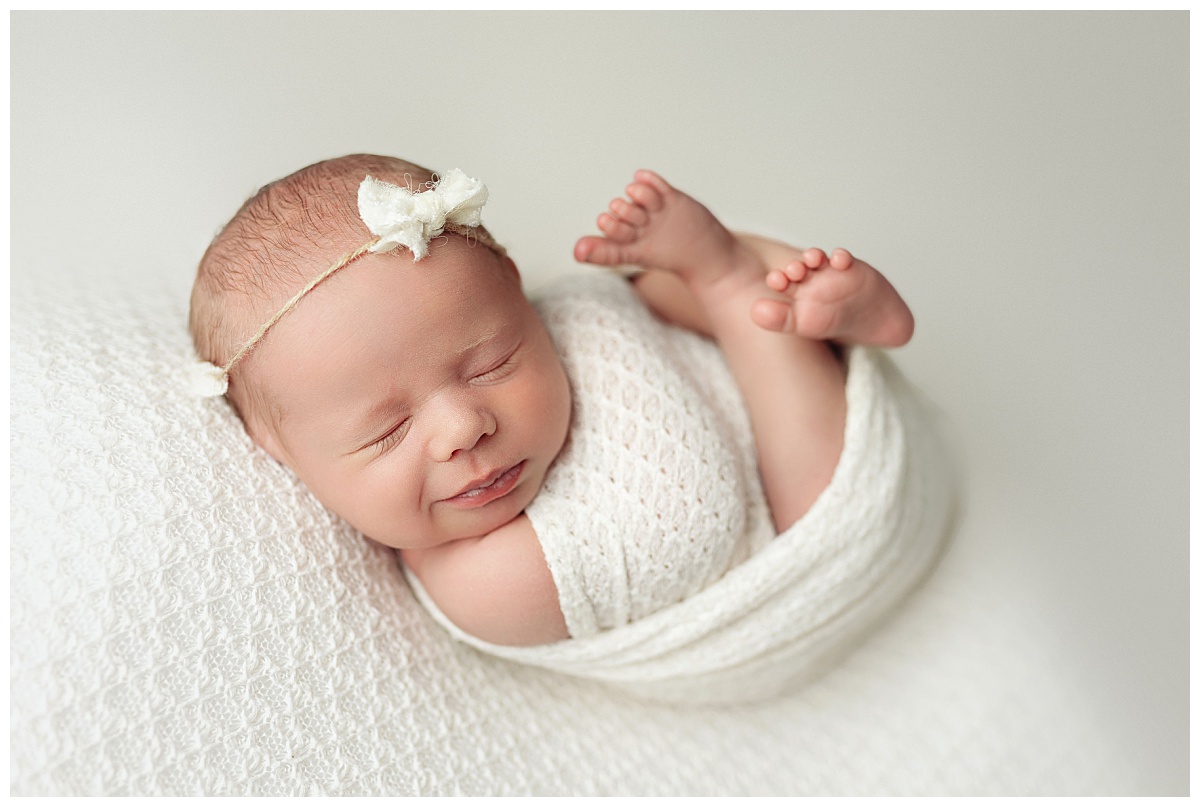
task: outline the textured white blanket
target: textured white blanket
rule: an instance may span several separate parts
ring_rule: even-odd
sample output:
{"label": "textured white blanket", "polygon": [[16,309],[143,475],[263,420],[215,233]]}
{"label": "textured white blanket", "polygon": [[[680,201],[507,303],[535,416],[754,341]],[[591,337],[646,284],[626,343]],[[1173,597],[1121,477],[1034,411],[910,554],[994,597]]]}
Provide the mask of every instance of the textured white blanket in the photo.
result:
{"label": "textured white blanket", "polygon": [[1084,660],[1021,593],[1027,567],[1005,565],[991,549],[1005,535],[979,528],[955,544],[938,573],[840,667],[795,694],[761,704],[695,709],[646,702],[608,685],[495,658],[452,640],[413,600],[390,550],[368,542],[324,510],[287,471],[253,448],[229,407],[184,396],[182,368],[192,354],[186,332],[186,290],[114,287],[82,266],[74,274],[30,269],[14,274],[11,419],[10,788],[13,795],[561,795],[1104,794],[1150,792],[1128,763],[1127,737],[1115,732],[1079,669]]}
{"label": "textured white blanket", "polygon": [[540,310],[564,360],[576,400],[571,436],[538,497],[527,511],[543,545],[572,639],[535,648],[500,647],[469,636],[445,619],[410,574],[416,595],[455,636],[487,652],[517,661],[619,684],[640,694],[666,700],[724,702],[768,697],[811,678],[839,659],[922,578],[934,563],[952,525],[954,494],[950,460],[930,410],[882,351],[850,350],[844,451],[831,483],[804,518],[776,538],[757,473],[753,437],[734,381],[715,344],[656,321],[621,278],[599,274],[561,284],[541,301]]}

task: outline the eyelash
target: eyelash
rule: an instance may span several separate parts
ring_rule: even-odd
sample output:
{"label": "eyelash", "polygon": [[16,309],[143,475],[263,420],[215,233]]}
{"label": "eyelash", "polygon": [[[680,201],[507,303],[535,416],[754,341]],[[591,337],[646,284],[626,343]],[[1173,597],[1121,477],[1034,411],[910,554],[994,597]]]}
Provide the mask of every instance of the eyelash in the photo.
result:
{"label": "eyelash", "polygon": [[384,453],[398,443],[404,436],[408,429],[408,424],[412,418],[407,418],[374,443],[373,446],[378,454]]}
{"label": "eyelash", "polygon": [[515,362],[516,350],[513,353],[508,355],[500,364],[490,370],[473,377],[471,381],[479,381],[486,383],[502,379],[512,372]]}

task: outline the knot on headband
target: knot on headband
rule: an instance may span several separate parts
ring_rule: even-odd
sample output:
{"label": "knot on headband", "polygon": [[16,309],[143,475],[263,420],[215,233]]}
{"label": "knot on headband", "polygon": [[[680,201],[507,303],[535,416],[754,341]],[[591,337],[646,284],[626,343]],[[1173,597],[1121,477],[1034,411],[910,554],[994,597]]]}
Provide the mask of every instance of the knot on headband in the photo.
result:
{"label": "knot on headband", "polygon": [[226,369],[207,362],[197,362],[189,368],[188,382],[189,392],[195,397],[218,397],[225,394],[228,389],[228,373]]}
{"label": "knot on headband", "polygon": [[379,240],[369,250],[375,253],[388,251],[398,246],[404,246],[413,253],[415,263],[427,255],[429,240],[440,235],[449,223],[465,227],[478,227],[481,223],[481,211],[488,198],[488,191],[481,181],[468,177],[456,167],[435,182],[429,190],[415,193],[408,189],[367,176],[360,185],[358,193],[359,215],[368,228]]}

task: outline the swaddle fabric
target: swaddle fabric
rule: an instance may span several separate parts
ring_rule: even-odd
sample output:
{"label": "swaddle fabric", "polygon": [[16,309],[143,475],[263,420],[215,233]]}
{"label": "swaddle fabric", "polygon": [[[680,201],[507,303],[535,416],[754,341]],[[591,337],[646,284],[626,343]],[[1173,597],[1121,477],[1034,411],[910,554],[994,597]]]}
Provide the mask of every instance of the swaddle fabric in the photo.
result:
{"label": "swaddle fabric", "polygon": [[564,362],[573,392],[572,424],[566,445],[547,475],[542,490],[527,510],[554,578],[570,634],[577,639],[642,619],[707,587],[770,541],[775,532],[757,471],[754,442],[745,409],[718,350],[711,343],[678,329],[665,327],[635,298],[629,283],[606,273],[595,273],[552,289],[539,303],[539,311]]}
{"label": "swaddle fabric", "polygon": [[501,647],[480,641],[450,624],[409,574],[418,596],[458,638],[505,658],[610,682],[653,698],[698,702],[724,702],[769,697],[812,678],[850,650],[930,569],[947,539],[954,513],[953,471],[933,414],[883,352],[859,347],[848,351],[846,443],[833,479],[807,514],[776,538],[757,473],[753,437],[734,381],[715,344],[655,320],[624,280],[600,273],[566,283],[545,296],[539,309],[561,354],[575,395],[572,429],[567,445],[527,513],[543,545],[572,639],[534,648]]}

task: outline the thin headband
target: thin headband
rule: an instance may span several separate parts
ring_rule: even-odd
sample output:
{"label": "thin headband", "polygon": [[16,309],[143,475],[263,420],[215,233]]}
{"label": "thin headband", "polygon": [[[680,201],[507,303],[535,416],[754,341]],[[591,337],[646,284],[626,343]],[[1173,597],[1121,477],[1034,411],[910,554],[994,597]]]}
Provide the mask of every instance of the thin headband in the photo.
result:
{"label": "thin headband", "polygon": [[455,168],[439,179],[426,183],[426,190],[417,192],[367,176],[360,185],[358,193],[359,215],[375,238],[347,255],[312,280],[286,303],[246,341],[223,367],[202,360],[194,364],[191,381],[192,393],[202,397],[217,397],[226,394],[230,371],[263,339],[272,327],[306,295],[331,276],[366,254],[386,252],[402,245],[412,252],[414,264],[428,255],[429,241],[447,231],[476,240],[503,257],[507,253],[484,230],[480,230],[482,208],[488,199],[488,191],[482,183]]}

